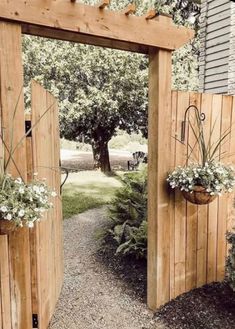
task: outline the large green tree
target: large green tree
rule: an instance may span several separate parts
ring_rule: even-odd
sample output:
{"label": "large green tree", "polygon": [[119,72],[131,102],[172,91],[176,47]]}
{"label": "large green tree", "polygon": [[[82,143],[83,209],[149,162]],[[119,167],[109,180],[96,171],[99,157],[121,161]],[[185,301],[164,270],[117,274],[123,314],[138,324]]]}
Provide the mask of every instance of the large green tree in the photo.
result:
{"label": "large green tree", "polygon": [[119,128],[129,133],[134,132],[145,131],[147,119],[147,75],[146,58],[140,55],[88,46],[38,39],[25,38],[24,43],[25,73],[27,87],[31,77],[36,78],[60,100],[60,112],[61,136],[71,140],[76,140],[82,136],[92,147],[94,158],[94,166],[106,172],[111,170],[109,161],[108,144]]}
{"label": "large green tree", "polygon": [[[68,139],[75,140],[82,137],[92,146],[94,158],[94,166],[104,171],[110,171],[110,166],[108,148],[108,142],[114,136],[119,128],[128,132],[141,132],[147,136],[147,80],[148,61],[146,56],[125,52],[59,41],[37,38],[25,37],[23,43],[25,70],[25,81],[27,101],[29,104],[29,82],[33,78],[40,82],[60,100],[60,113],[61,135]],[[194,50],[195,42],[184,47],[173,55],[173,88],[197,90],[197,54]],[[172,13],[176,22],[180,24],[188,24],[187,19],[195,10],[190,1],[181,1],[183,6],[179,7],[179,1],[162,0],[157,2],[148,0],[141,1],[137,0],[138,14],[145,12],[149,8],[156,7],[157,9]],[[116,10],[125,7],[130,1],[111,1],[111,9]],[[91,4],[97,2],[92,0],[83,2]]]}

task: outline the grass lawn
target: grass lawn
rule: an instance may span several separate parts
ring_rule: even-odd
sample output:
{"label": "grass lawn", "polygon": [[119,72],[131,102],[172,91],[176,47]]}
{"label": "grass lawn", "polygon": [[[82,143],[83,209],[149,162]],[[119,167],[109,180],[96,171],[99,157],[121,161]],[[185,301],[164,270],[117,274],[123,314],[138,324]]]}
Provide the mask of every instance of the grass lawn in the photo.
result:
{"label": "grass lawn", "polygon": [[109,177],[98,171],[83,171],[76,173],[70,173],[67,181],[63,188],[63,214],[64,218],[69,218],[75,215],[83,212],[87,210],[101,206],[109,203],[114,195],[115,191],[122,185],[119,178],[114,176]]}

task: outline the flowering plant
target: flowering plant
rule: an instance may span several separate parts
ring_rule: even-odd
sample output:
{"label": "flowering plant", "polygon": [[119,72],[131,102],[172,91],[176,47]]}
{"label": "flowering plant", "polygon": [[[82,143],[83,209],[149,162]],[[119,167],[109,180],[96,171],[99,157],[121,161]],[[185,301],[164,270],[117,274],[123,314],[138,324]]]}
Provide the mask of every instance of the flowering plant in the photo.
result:
{"label": "flowering plant", "polygon": [[171,188],[179,188],[181,191],[192,192],[194,191],[195,186],[200,186],[204,187],[206,191],[211,195],[220,195],[224,192],[232,192],[235,185],[235,174],[234,169],[230,166],[226,166],[218,162],[209,162],[204,165],[192,164],[186,167],[177,167],[172,173],[168,175],[167,181],[168,181]]}
{"label": "flowering plant", "polygon": [[[235,185],[235,171],[231,166],[225,165],[217,161],[223,153],[220,152],[220,148],[222,144],[229,136],[231,132],[230,128],[224,131],[215,143],[213,136],[216,120],[214,123],[208,137],[206,138],[203,122],[205,119],[205,114],[201,113],[196,106],[190,104],[185,113],[185,119],[183,122],[182,129],[181,143],[185,140],[186,115],[192,107],[195,111],[195,119],[194,124],[189,120],[189,127],[196,141],[194,145],[190,145],[188,140],[187,145],[186,145],[189,151],[189,156],[188,156],[185,167],[178,166],[173,172],[169,174],[167,180],[172,189],[177,188],[182,191],[183,196],[190,202],[198,204],[206,204],[212,202],[215,197],[222,194],[224,192],[232,192]],[[194,153],[196,146],[198,146],[196,154],[198,156],[197,163],[193,162],[190,162],[190,157],[195,156]]]}
{"label": "flowering plant", "polygon": [[4,174],[0,181],[0,220],[6,220],[14,222],[15,225],[19,227],[27,226],[28,227],[33,227],[35,222],[40,221],[44,212],[53,206],[52,202],[50,200],[51,197],[55,197],[56,195],[55,191],[51,191],[48,187],[44,181],[40,181],[35,179],[27,184],[20,178],[15,179],[10,176],[12,175]]}

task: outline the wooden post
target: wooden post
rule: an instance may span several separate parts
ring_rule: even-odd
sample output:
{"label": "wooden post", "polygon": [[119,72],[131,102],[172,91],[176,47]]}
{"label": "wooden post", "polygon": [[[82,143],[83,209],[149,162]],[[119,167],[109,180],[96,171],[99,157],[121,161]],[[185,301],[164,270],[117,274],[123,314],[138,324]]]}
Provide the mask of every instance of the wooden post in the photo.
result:
{"label": "wooden post", "polygon": [[149,80],[149,148],[148,153],[149,157],[148,168],[148,306],[154,310],[161,305],[170,300],[170,198],[167,187],[166,180],[167,174],[170,168],[171,156],[171,82],[171,51],[163,50],[150,49]]}
{"label": "wooden post", "polygon": [[[23,90],[23,72],[21,46],[21,26],[16,24],[0,22],[0,94],[1,122],[3,127],[5,143],[10,149],[11,141],[11,132],[14,131],[13,140],[13,147],[16,145],[25,133]],[[10,234],[8,239],[5,239],[9,253],[10,281],[11,303],[11,327],[7,328],[22,329],[32,329],[31,299],[30,265],[29,244],[29,230],[26,228],[22,229]],[[14,176],[19,177],[19,172],[26,180],[26,146],[24,140],[15,151],[14,160],[17,165],[17,169],[12,161],[9,167],[9,172]],[[17,104],[17,109],[15,114],[15,118],[13,121],[13,115]],[[0,250],[1,255],[4,253]]]}

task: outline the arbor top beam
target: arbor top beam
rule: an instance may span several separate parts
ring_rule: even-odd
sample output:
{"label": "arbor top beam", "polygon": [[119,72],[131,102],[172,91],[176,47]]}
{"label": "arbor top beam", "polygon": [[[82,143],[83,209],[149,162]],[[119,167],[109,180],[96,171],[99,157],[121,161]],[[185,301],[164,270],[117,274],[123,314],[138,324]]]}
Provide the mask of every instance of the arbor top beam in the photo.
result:
{"label": "arbor top beam", "polygon": [[78,42],[119,49],[134,51],[144,53],[148,53],[150,47],[172,50],[179,48],[193,38],[195,32],[184,27],[178,27],[172,23],[171,18],[164,19],[160,16],[153,20],[147,20],[142,16],[135,16],[125,15],[124,13],[107,10],[102,10],[98,7],[86,5],[68,0],[0,0],[0,19],[21,23],[23,28],[23,32],[29,34]]}

